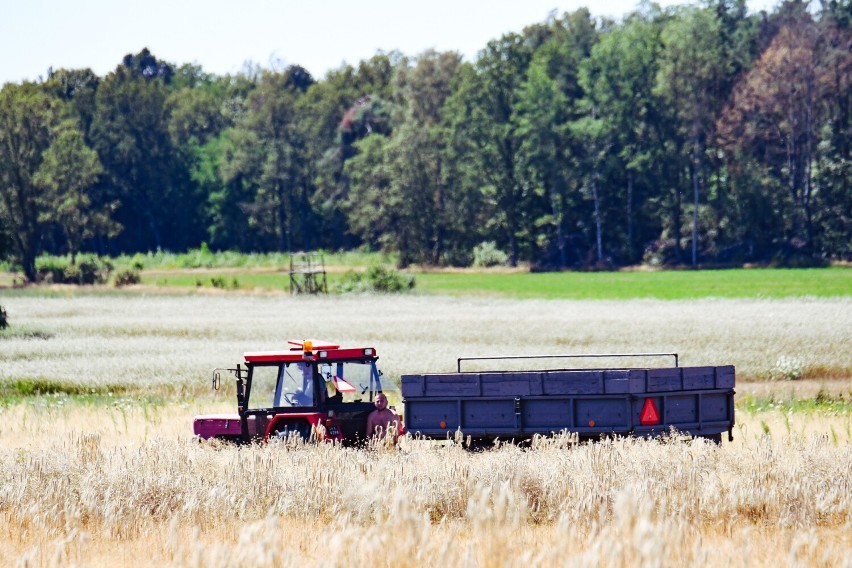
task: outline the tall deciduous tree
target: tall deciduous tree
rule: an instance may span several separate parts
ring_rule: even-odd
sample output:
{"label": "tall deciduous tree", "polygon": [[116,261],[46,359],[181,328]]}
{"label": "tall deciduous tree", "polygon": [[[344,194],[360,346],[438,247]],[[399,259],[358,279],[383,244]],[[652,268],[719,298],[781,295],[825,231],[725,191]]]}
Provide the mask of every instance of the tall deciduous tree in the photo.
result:
{"label": "tall deciduous tree", "polygon": [[[682,9],[664,27],[661,37],[664,47],[660,60],[657,90],[668,110],[675,127],[672,151],[674,159],[680,162],[681,173],[689,172],[679,178],[691,180],[692,214],[691,263],[696,267],[698,260],[698,244],[699,192],[706,142],[712,134],[717,111],[722,102],[713,97],[717,83],[723,79],[725,75],[720,43],[720,24],[715,12],[706,8],[687,7]],[[684,186],[671,188],[675,191],[673,219],[676,247],[680,251],[680,238],[681,196]]]}
{"label": "tall deciduous tree", "polygon": [[111,199],[118,199],[121,204],[117,217],[126,229],[121,239],[124,250],[148,250],[172,246],[178,243],[172,239],[184,233],[177,230],[184,218],[193,218],[185,208],[187,204],[175,194],[177,174],[173,149],[169,135],[166,101],[173,71],[170,65],[158,60],[146,49],[136,55],[127,55],[115,71],[109,74],[99,86],[96,97],[96,110],[91,132],[93,147],[97,152],[108,176],[113,192]]}
{"label": "tall deciduous tree", "polygon": [[611,170],[603,182],[609,185],[607,192],[613,195],[619,195],[622,206],[616,215],[610,217],[611,233],[623,235],[621,258],[629,262],[636,262],[636,244],[651,235],[647,227],[649,219],[657,216],[648,212],[643,220],[640,216],[640,208],[647,196],[653,195],[654,157],[659,139],[655,134],[655,127],[659,120],[659,101],[654,94],[660,41],[659,15],[634,13],[619,27],[607,31],[593,48],[589,58],[582,61],[580,82],[585,92],[588,106],[594,107],[604,126],[603,143],[611,148],[609,153]]}
{"label": "tall deciduous tree", "polygon": [[548,75],[546,61],[537,58],[529,68],[527,79],[520,88],[518,99],[513,118],[520,145],[518,152],[518,163],[519,173],[532,187],[532,192],[542,197],[547,205],[546,214],[538,219],[536,225],[541,228],[552,228],[555,237],[541,235],[546,239],[555,241],[559,266],[563,267],[567,265],[565,214],[568,198],[569,181],[566,177],[567,147],[568,100],[556,81]]}
{"label": "tall deciduous tree", "polygon": [[465,99],[451,101],[453,112],[449,120],[449,126],[458,158],[466,161],[463,173],[479,184],[486,200],[490,201],[494,213],[491,230],[500,237],[500,241],[508,244],[511,264],[517,264],[520,252],[519,239],[526,225],[525,194],[526,187],[519,182],[516,167],[519,142],[513,130],[512,115],[519,87],[523,80],[532,55],[522,36],[515,34],[508,34],[488,43],[475,64],[475,73],[466,73],[454,98]]}
{"label": "tall deciduous tree", "polygon": [[[836,85],[828,68],[821,63],[819,50],[820,34],[817,24],[803,6],[799,11],[788,14],[793,20],[782,27],[769,46],[736,89],[719,125],[722,138],[731,157],[744,160],[755,171],[765,197],[766,209],[752,213],[752,222],[761,217],[775,218],[782,237],[789,251],[811,254],[814,236],[814,167],[819,154],[820,130],[832,122],[827,117],[824,102]],[[848,70],[845,81],[849,85]]]}
{"label": "tall deciduous tree", "polygon": [[245,115],[239,120],[231,137],[239,145],[224,156],[223,171],[227,172],[225,183],[242,183],[247,199],[241,206],[258,238],[261,249],[287,251],[296,248],[310,249],[311,243],[311,214],[309,201],[310,183],[305,157],[306,145],[298,121],[296,102],[309,87],[313,80],[302,67],[292,66],[283,72],[264,72],[258,85],[247,97]]}
{"label": "tall deciduous tree", "polygon": [[393,76],[403,57],[397,52],[379,53],[368,60],[361,61],[357,67],[346,65],[329,72],[323,80],[313,85],[297,103],[312,168],[310,174],[316,189],[311,196],[311,204],[318,217],[316,229],[319,246],[337,249],[360,245],[359,241],[348,228],[344,206],[348,200],[349,182],[344,172],[345,162],[356,154],[353,144],[374,132],[388,134],[392,129],[392,120],[389,114]]}
{"label": "tall deciduous tree", "polygon": [[[448,191],[444,169],[446,146],[443,136],[444,107],[461,63],[460,56],[454,52],[440,53],[427,50],[412,63],[405,59],[398,64],[393,93],[394,105],[377,107],[372,100],[365,100],[348,111],[342,124],[343,141],[362,140],[353,144],[352,150],[355,154],[344,169],[350,188],[346,206],[349,220],[355,230],[368,242],[399,253],[399,263],[403,266],[416,262],[437,264],[445,258],[447,234],[458,229],[460,222],[447,212],[454,209],[455,194]],[[384,138],[380,123],[376,124],[377,110],[389,110],[394,116],[394,130]],[[366,173],[369,168],[379,170],[376,176]]]}
{"label": "tall deciduous tree", "polygon": [[825,257],[852,258],[852,160],[852,1],[825,4],[820,15],[818,48],[821,106],[823,113],[819,128],[820,137],[814,171],[814,182],[816,189],[813,205],[816,235],[815,252]]}
{"label": "tall deciduous tree", "polygon": [[[428,214],[424,216],[427,224],[423,250],[427,252],[422,260],[438,265],[446,253],[448,235],[460,229],[459,222],[447,213],[455,208],[450,204],[456,199],[455,191],[447,185],[445,167],[447,147],[443,130],[445,122],[444,109],[447,100],[451,94],[461,62],[461,56],[455,52],[438,53],[430,50],[420,55],[413,66],[400,65],[395,78],[395,95],[404,110],[401,128],[395,134],[397,147],[403,146],[396,152],[397,170],[405,173],[401,188],[408,198],[427,207]],[[412,145],[418,153],[414,160],[405,150],[406,143]]]}
{"label": "tall deciduous tree", "polygon": [[72,264],[76,264],[76,256],[86,241],[98,235],[114,237],[122,227],[111,219],[111,215],[118,203],[106,203],[96,204],[90,195],[90,191],[103,171],[96,152],[86,145],[83,134],[73,120],[67,120],[60,124],[51,144],[43,154],[43,160],[33,179],[34,183],[42,190],[41,198],[50,204],[40,216],[39,221],[57,223],[62,229],[68,244]]}
{"label": "tall deciduous tree", "polygon": [[59,101],[45,94],[39,86],[32,83],[19,85],[8,83],[0,91],[0,217],[10,234],[14,255],[23,268],[26,279],[33,282],[37,279],[35,261],[38,254],[43,227],[43,215],[47,212],[49,204],[43,197],[35,179],[36,173],[42,165],[44,152],[49,148],[53,138],[53,131],[60,120],[61,106]]}
{"label": "tall deciduous tree", "polygon": [[72,111],[79,121],[79,127],[86,138],[86,143],[90,144],[89,132],[96,112],[96,94],[101,80],[90,68],[83,69],[61,69],[50,72],[44,88],[50,94],[69,104]]}

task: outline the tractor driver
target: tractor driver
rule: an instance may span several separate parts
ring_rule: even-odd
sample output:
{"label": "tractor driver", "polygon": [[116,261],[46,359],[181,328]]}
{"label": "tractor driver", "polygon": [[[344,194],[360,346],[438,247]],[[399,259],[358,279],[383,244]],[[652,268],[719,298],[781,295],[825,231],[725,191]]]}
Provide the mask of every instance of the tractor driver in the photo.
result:
{"label": "tractor driver", "polygon": [[369,414],[367,422],[367,438],[385,438],[389,432],[395,442],[399,432],[399,418],[395,412],[388,407],[388,402],[386,396],[382,393],[378,393],[374,401],[375,409]]}
{"label": "tractor driver", "polygon": [[311,406],[314,404],[313,397],[313,388],[314,384],[313,373],[313,367],[308,364],[300,364],[302,373],[301,381],[301,385],[298,384],[299,380],[297,375],[293,378],[295,383],[293,391],[290,397],[291,406],[298,407]]}

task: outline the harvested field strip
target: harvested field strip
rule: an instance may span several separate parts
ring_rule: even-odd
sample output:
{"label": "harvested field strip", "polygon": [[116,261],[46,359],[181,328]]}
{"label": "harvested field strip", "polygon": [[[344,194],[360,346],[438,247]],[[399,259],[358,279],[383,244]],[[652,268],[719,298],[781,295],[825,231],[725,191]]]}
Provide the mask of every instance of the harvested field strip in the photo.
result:
{"label": "harvested field strip", "polygon": [[69,297],[13,297],[3,300],[13,324],[43,331],[47,339],[12,336],[0,338],[0,382],[30,379],[95,386],[118,385],[164,391],[206,389],[210,368],[233,366],[245,351],[281,348],[289,338],[316,337],[377,347],[382,369],[393,378],[405,373],[453,370],[460,355],[632,352],[679,352],[684,366],[735,364],[739,381],[778,378],[793,372],[799,379],[838,380],[852,378],[852,351],[848,347],[852,318],[852,298],[814,299],[666,301],[567,301],[360,296],[328,298],[230,296],[226,297],[164,296],[73,296]]}

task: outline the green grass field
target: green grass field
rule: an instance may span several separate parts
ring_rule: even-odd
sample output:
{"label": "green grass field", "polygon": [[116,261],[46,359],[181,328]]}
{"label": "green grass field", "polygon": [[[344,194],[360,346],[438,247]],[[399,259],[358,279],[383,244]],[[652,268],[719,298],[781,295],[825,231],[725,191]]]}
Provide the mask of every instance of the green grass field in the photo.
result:
{"label": "green grass field", "polygon": [[421,292],[459,296],[468,295],[481,295],[523,298],[564,299],[635,299],[642,298],[671,300],[714,297],[734,298],[831,297],[852,295],[852,268],[834,267],[823,269],[735,269],[723,270],[635,272],[476,273],[425,273],[417,275],[417,288]]}
{"label": "green grass field", "polygon": [[[835,297],[852,295],[852,268],[834,267],[822,269],[732,269],[724,270],[632,272],[554,272],[550,273],[494,272],[424,272],[416,274],[416,293],[458,296],[484,296],[526,299],[661,299],[668,300],[716,297],[725,298]],[[143,272],[143,283],[156,286],[183,287],[219,287],[227,290],[242,289],[288,290],[289,280],[286,272],[233,269],[219,271],[215,269],[201,272],[169,271]],[[342,272],[330,272],[327,276],[330,290],[345,277]]]}
{"label": "green grass field", "polygon": [[[767,298],[812,297],[836,297],[852,295],[852,267],[837,266],[829,268],[796,269],[752,268],[748,269],[533,273],[501,270],[459,270],[415,271],[416,294],[461,296],[502,297],[518,299],[573,299],[580,300],[629,299]],[[283,255],[249,255],[234,253],[216,253],[200,250],[178,255],[162,253],[112,259],[116,269],[142,265],[142,283],[149,286],[183,288],[219,288],[225,290],[289,291],[288,258]],[[354,253],[325,254],[329,290],[334,292],[347,277],[345,272],[382,264],[390,267],[393,259],[373,253]],[[5,271],[0,274],[0,288],[10,288],[15,281],[16,274]]]}

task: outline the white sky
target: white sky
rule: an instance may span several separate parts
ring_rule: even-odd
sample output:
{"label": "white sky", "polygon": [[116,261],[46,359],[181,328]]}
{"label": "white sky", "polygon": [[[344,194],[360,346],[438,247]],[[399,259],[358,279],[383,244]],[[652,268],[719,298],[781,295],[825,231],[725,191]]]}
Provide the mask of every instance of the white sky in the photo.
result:
{"label": "white sky", "polygon": [[[637,0],[233,0],[0,0],[0,84],[46,77],[48,68],[89,68],[102,77],[118,66],[124,56],[148,47],[156,58],[177,64],[194,63],[215,74],[237,73],[250,61],[268,69],[273,61],[304,66],[317,80],[345,62],[353,65],[381,51],[397,50],[414,57],[429,48],[458,51],[470,62],[488,41],[510,31],[520,32],[526,25],[543,21],[553,9],[560,14],[587,4],[593,15],[607,15],[619,18],[639,5]],[[770,9],[781,0],[747,0],[751,10]],[[687,3],[679,0],[659,0],[662,5]]]}

